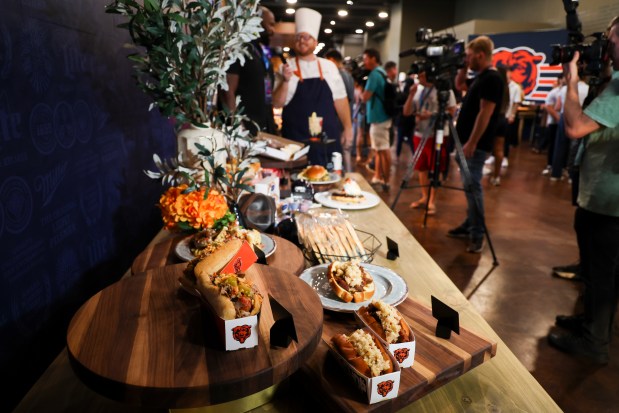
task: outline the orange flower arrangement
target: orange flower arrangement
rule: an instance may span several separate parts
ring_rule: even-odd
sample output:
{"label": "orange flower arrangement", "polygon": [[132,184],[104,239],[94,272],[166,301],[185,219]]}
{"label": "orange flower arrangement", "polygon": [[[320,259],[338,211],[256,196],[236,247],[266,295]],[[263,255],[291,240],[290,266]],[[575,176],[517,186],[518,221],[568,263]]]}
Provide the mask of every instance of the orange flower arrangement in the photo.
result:
{"label": "orange flower arrangement", "polygon": [[216,190],[212,189],[208,191],[208,195],[205,195],[208,188],[202,187],[194,191],[187,191],[189,185],[185,184],[180,184],[182,185],[169,187],[162,195],[158,205],[162,212],[162,216],[166,229],[172,230],[176,229],[185,230],[199,230],[213,227],[216,221],[224,217],[228,211],[228,206],[225,197]]}

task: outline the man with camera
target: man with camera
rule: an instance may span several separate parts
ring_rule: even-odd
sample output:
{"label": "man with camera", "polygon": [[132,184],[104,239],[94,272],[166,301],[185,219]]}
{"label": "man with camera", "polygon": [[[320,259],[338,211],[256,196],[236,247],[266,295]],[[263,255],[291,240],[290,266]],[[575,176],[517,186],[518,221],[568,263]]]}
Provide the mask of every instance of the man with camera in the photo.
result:
{"label": "man with camera", "polygon": [[578,95],[578,63],[581,54],[576,50],[571,61],[563,66],[567,85],[567,90],[563,113],[566,133],[570,139],[584,139],[583,149],[580,159],[580,182],[574,227],[576,231],[581,260],[581,273],[585,283],[583,316],[563,317],[556,324],[573,331],[569,333],[550,333],[548,339],[550,344],[567,353],[584,356],[602,365],[609,362],[609,346],[619,291],[619,15],[611,21],[608,30],[608,56],[612,62],[612,76],[600,94],[583,110]]}
{"label": "man with camera", "polygon": [[[496,126],[500,112],[500,105],[502,101],[504,86],[503,80],[492,64],[492,58],[494,45],[491,39],[486,36],[480,36],[470,41],[466,48],[465,67],[458,70],[455,80],[456,89],[467,92],[463,100],[456,128],[459,138],[463,145],[463,150],[470,173],[470,183],[465,175],[461,174],[467,201],[467,217],[461,225],[448,231],[448,236],[470,239],[467,251],[473,253],[480,253],[483,248],[483,239],[485,231],[483,197],[481,182],[484,163],[488,154],[492,151]],[[477,74],[472,82],[468,80],[467,74],[469,69]]]}

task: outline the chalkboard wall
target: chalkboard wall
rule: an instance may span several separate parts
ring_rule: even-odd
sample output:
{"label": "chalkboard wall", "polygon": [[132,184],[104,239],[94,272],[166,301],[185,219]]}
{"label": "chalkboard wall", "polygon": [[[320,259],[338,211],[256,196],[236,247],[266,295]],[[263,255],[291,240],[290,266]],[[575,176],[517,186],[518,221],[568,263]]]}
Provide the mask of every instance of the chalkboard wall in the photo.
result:
{"label": "chalkboard wall", "polygon": [[64,346],[67,325],[77,308],[99,290],[119,279],[135,257],[161,227],[161,218],[155,205],[162,190],[160,183],[147,178],[142,171],[153,168],[152,153],[170,157],[176,151],[173,127],[155,111],[148,112],[149,99],[134,85],[131,63],[125,57],[130,51],[122,46],[129,41],[126,31],[115,27],[121,17],[103,13],[108,0],[4,0],[0,14],[0,368],[9,386],[0,399],[0,411],[7,411],[15,405]]}

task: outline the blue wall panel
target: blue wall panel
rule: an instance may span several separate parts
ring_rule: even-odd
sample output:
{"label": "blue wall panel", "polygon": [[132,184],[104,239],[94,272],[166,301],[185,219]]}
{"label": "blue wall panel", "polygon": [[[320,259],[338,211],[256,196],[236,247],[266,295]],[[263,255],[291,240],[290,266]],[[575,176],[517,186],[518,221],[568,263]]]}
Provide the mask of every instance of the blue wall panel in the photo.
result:
{"label": "blue wall panel", "polygon": [[161,226],[160,214],[155,206],[162,189],[160,184],[147,178],[141,171],[152,168],[152,153],[170,157],[176,152],[174,134],[169,121],[155,112],[148,112],[149,99],[133,84],[131,63],[125,58],[129,50],[122,45],[129,41],[126,31],[115,28],[121,17],[104,14],[105,0],[78,1],[10,0],[3,2],[0,17],[0,284],[0,370],[13,378],[11,396],[1,402],[12,407],[64,346],[67,323],[80,304],[102,288],[117,280]]}

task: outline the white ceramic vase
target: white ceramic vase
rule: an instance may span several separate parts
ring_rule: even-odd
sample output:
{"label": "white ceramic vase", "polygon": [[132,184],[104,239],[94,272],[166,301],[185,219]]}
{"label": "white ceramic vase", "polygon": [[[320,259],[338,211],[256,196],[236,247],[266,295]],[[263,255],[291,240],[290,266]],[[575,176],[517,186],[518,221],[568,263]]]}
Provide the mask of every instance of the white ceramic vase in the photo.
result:
{"label": "white ceramic vase", "polygon": [[[178,152],[185,158],[190,154],[196,155],[198,153],[198,149],[195,145],[197,142],[209,150],[221,149],[224,148],[225,140],[225,135],[219,130],[208,127],[199,127],[192,125],[180,131],[177,135]],[[226,151],[220,151],[216,153],[216,162],[219,164],[226,164]]]}

